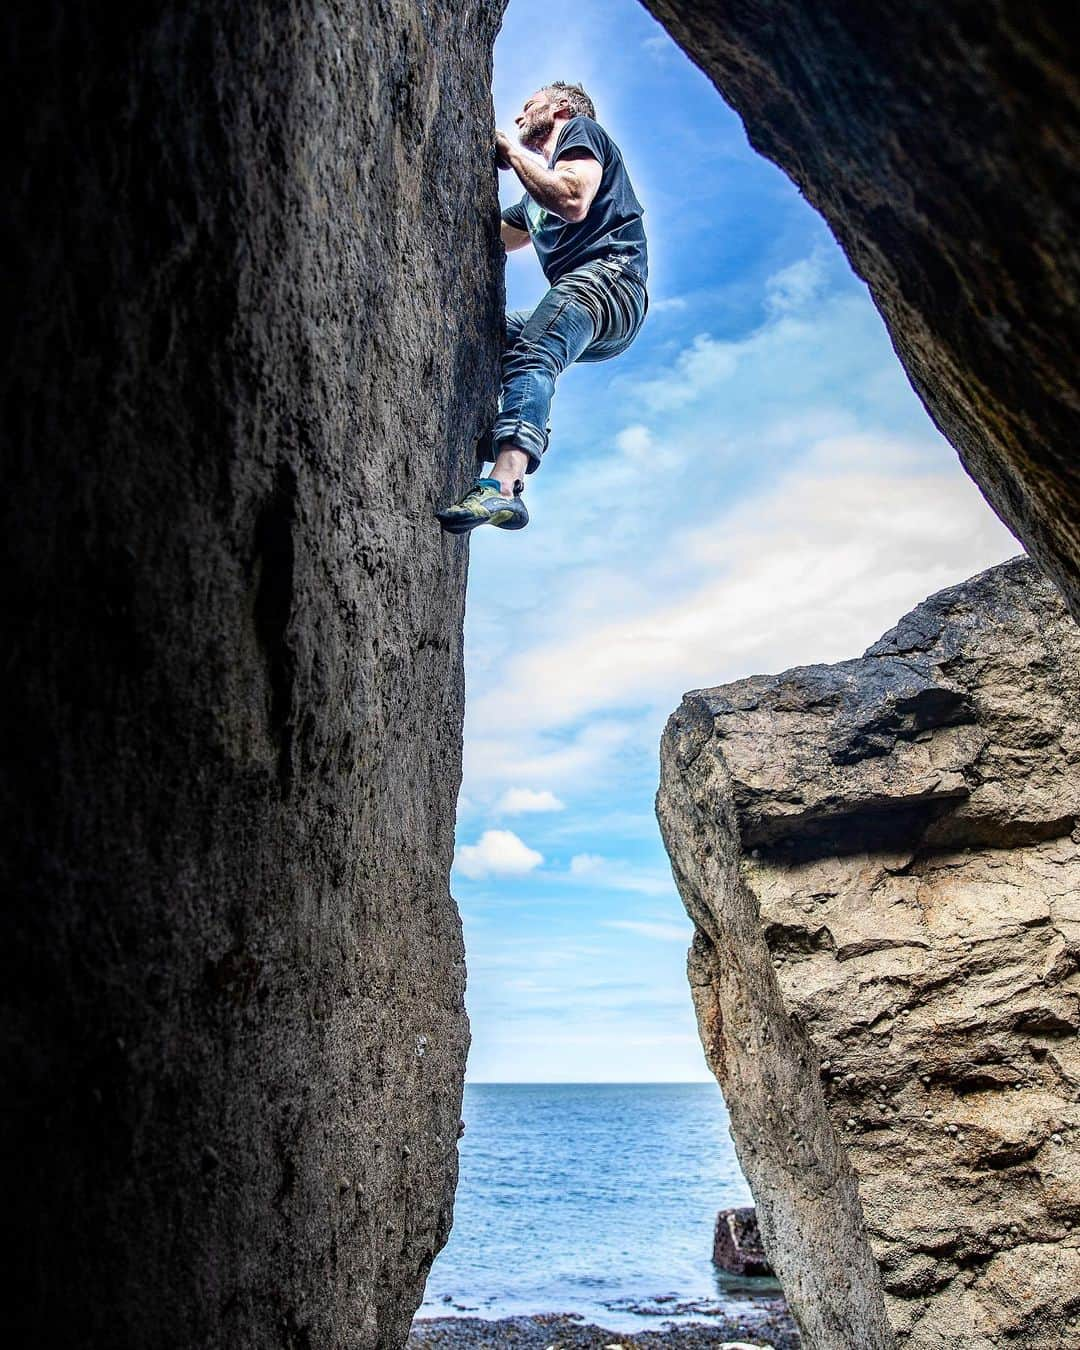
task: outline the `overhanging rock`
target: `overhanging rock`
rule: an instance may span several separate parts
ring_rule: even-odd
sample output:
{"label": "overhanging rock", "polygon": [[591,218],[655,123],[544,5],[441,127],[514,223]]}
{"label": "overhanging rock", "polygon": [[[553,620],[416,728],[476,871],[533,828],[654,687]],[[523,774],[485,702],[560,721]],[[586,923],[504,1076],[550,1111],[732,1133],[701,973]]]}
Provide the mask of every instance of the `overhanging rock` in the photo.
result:
{"label": "overhanging rock", "polygon": [[929,598],[858,660],[799,669],[688,694],[664,733],[658,813],[677,881],[697,929],[689,972],[706,1053],[727,1097],[738,1152],[754,1193],[767,1251],[813,1350],[893,1346],[982,1350],[1001,1344],[1064,1350],[1080,1340],[1080,764],[1080,635],[1056,592],[1027,559],[1015,560]]}
{"label": "overhanging rock", "polygon": [[829,223],[858,274],[866,280],[917,392],[996,511],[1059,584],[1080,620],[1080,467],[1075,450],[1080,408],[1075,356],[1080,347],[1080,257],[1075,224],[1080,213],[1080,93],[1075,16],[1069,5],[995,0],[857,0],[644,0],[740,114],[753,146],[782,167]]}

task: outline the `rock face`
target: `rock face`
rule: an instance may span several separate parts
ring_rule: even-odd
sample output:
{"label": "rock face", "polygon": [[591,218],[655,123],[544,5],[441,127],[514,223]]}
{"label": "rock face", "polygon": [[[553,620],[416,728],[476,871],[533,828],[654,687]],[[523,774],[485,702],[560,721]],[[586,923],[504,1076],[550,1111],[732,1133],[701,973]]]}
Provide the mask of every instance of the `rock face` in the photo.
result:
{"label": "rock face", "polygon": [[502,6],[429,0],[178,3],[117,9],[39,0],[5,9],[5,82],[21,115],[10,131],[23,164],[5,191],[7,295],[20,316],[15,355],[4,363],[6,612],[3,896],[9,920],[3,950],[6,1226],[14,1234],[7,1330],[21,1344],[126,1347],[387,1347],[402,1343],[430,1261],[449,1230],[466,1034],[460,925],[448,889],[460,751],[465,542],[442,537],[429,513],[469,477],[475,440],[493,412],[502,299],[488,57]]}
{"label": "rock face", "polygon": [[926,600],[859,660],[804,668],[689,694],[664,733],[659,816],[680,889],[697,930],[689,969],[704,1046],[728,1101],[738,1152],[754,1193],[765,1245],[810,1347],[986,1350],[1001,1344],[1060,1350],[1080,1344],[1080,634],[1052,586],[1020,558]]}
{"label": "rock face", "polygon": [[1080,471],[1075,450],[1080,404],[1075,355],[1080,346],[1080,254],[1075,223],[1080,209],[1080,98],[1075,17],[1069,5],[1015,5],[1003,0],[913,0],[899,5],[886,0],[707,0],[644,0],[743,117],[752,145],[783,168],[828,221],[858,274],[866,280],[916,390],[995,509],[1060,585],[1080,620]]}
{"label": "rock face", "polygon": [[718,1213],[714,1229],[713,1263],[724,1271],[743,1276],[771,1276],[773,1272],[764,1251],[754,1207],[726,1208]]}

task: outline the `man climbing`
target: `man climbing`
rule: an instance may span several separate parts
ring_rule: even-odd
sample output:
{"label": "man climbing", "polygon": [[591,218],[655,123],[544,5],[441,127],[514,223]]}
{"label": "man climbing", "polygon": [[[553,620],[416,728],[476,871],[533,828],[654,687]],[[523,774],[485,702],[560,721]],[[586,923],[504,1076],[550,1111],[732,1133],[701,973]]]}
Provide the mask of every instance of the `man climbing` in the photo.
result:
{"label": "man climbing", "polygon": [[437,514],[444,530],[461,534],[487,522],[504,529],[522,529],[530,519],[522,498],[524,476],[537,470],[548,443],[548,415],[556,379],[573,361],[597,362],[621,354],[635,338],[647,313],[647,248],[640,207],[618,148],[596,121],[593,103],[580,86],[556,82],[532,94],[515,120],[520,145],[500,130],[495,133],[499,168],[513,170],[527,191],[520,202],[502,212],[501,236],[508,252],[532,242],[551,288],[535,310],[509,312],[499,414],[491,438],[494,466],[490,476],[478,478],[462,500]]}

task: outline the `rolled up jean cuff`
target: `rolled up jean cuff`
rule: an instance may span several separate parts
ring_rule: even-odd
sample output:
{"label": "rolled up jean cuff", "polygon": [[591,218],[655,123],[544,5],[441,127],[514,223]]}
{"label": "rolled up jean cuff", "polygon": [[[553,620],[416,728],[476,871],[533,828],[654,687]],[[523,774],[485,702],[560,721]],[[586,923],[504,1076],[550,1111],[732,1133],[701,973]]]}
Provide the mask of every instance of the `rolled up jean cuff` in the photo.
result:
{"label": "rolled up jean cuff", "polygon": [[548,442],[547,434],[532,424],[512,416],[501,416],[495,423],[492,434],[493,459],[499,452],[500,445],[504,442],[510,441],[526,453],[529,460],[526,473],[534,473],[539,466]]}

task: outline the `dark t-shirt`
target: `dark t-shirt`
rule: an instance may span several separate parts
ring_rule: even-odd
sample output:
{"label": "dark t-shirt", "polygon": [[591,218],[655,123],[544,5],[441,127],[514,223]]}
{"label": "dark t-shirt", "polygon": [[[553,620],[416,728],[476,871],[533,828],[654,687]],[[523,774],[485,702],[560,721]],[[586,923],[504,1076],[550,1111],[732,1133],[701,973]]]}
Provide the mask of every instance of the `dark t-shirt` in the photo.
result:
{"label": "dark t-shirt", "polygon": [[581,115],[566,121],[548,165],[550,170],[569,149],[586,148],[603,167],[599,188],[584,220],[568,223],[539,205],[526,192],[521,201],[502,211],[502,219],[515,228],[529,232],[547,280],[553,284],[569,270],[598,259],[617,259],[630,266],[644,282],[647,277],[647,245],[642,221],[643,209],[635,195],[618,147],[598,123]]}

